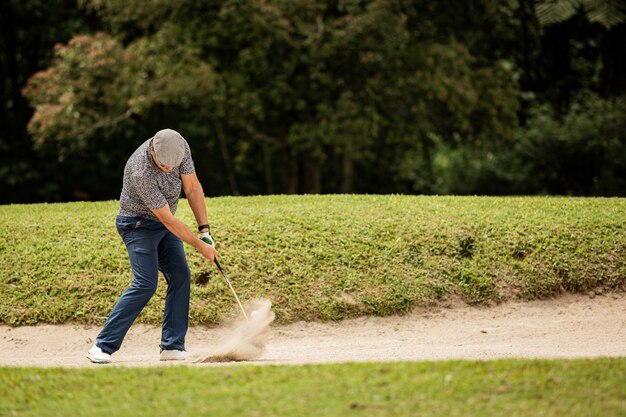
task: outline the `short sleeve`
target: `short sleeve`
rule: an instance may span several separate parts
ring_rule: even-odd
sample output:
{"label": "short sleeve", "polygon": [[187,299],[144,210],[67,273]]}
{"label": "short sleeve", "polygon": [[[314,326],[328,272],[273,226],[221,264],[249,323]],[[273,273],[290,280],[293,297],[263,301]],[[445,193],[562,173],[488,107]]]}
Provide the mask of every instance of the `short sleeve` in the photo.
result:
{"label": "short sleeve", "polygon": [[190,148],[186,140],[184,143],[185,147],[184,156],[179,169],[180,174],[191,174],[195,172],[195,167],[192,158]]}
{"label": "short sleeve", "polygon": [[133,176],[131,179],[135,194],[141,199],[148,209],[155,210],[162,208],[167,204],[167,200],[159,188],[155,180],[151,178],[139,176]]}

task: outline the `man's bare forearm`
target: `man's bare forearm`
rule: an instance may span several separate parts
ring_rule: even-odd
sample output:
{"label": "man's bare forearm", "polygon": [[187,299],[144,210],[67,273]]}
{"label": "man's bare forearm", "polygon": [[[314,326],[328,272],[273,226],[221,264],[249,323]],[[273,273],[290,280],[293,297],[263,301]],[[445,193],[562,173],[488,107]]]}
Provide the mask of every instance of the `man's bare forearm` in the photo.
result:
{"label": "man's bare forearm", "polygon": [[207,212],[204,195],[203,191],[201,186],[198,186],[187,195],[188,202],[194,215],[198,225],[208,224],[207,216]]}
{"label": "man's bare forearm", "polygon": [[183,222],[173,216],[169,210],[169,206],[168,205],[158,210],[153,210],[153,212],[169,231],[185,242],[191,245],[201,253],[206,258],[214,262],[217,254],[214,247],[205,243],[192,232],[189,229]]}
{"label": "man's bare forearm", "polygon": [[196,236],[182,221],[178,219],[173,216],[169,216],[163,219],[163,223],[166,228],[176,236],[185,242],[189,244],[195,248],[199,250],[205,243]]}

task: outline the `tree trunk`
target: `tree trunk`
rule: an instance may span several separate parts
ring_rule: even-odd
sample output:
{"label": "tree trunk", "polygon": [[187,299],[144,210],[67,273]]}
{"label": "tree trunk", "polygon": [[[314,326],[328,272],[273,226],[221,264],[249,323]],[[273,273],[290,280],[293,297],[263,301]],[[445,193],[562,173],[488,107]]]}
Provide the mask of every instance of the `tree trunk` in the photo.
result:
{"label": "tree trunk", "polygon": [[606,31],[601,47],[602,64],[601,75],[601,93],[605,98],[616,97],[626,93],[626,24],[621,24]]}
{"label": "tree trunk", "polygon": [[303,169],[304,173],[303,178],[303,192],[309,194],[317,194],[321,193],[321,178],[320,165],[319,161],[308,158],[304,163]]}
{"label": "tree trunk", "polygon": [[[6,47],[2,49],[5,70],[1,71],[2,77],[2,87],[0,87],[0,94],[4,102],[1,104],[10,103],[10,111],[4,112],[3,123],[3,138],[11,147],[13,143],[26,139],[23,128],[27,123],[29,118],[27,105],[24,99],[21,95],[20,90],[23,86],[23,81],[20,76],[18,66],[18,57],[20,54],[14,17],[12,7],[8,5],[3,5],[2,9],[2,43]],[[27,68],[27,62],[21,62],[23,69]]]}
{"label": "tree trunk", "polygon": [[354,165],[353,156],[353,145],[349,142],[344,151],[342,162],[342,168],[341,191],[343,193],[353,193],[353,184],[354,180],[353,169]]}
{"label": "tree trunk", "polygon": [[433,152],[434,144],[431,139],[425,138],[422,143],[422,149],[424,160],[425,165],[423,171],[422,170],[423,184],[424,184],[422,189],[416,189],[413,186],[413,192],[428,194],[432,194],[435,193],[434,183],[433,166],[432,156]]}
{"label": "tree trunk", "polygon": [[287,174],[287,194],[297,194],[299,190],[299,157],[297,152],[292,148],[288,149]]}
{"label": "tree trunk", "polygon": [[546,79],[548,96],[550,97],[554,110],[559,118],[568,111],[570,106],[572,85],[571,62],[569,21],[552,25],[546,28],[543,43],[543,48],[544,54],[547,58],[547,75]]}
{"label": "tree trunk", "polygon": [[263,148],[262,146],[263,153],[264,167],[264,171],[266,187],[266,193],[269,195],[274,194],[273,179],[272,167],[271,162],[271,150],[269,144],[263,142]]}
{"label": "tree trunk", "polygon": [[229,183],[231,189],[232,195],[236,196],[240,195],[237,184],[235,175],[227,145],[226,141],[221,124],[218,121],[215,126],[216,126],[216,132],[220,143],[220,147],[226,170]]}
{"label": "tree trunk", "polygon": [[[518,8],[516,12],[520,22],[519,27],[520,32],[519,37],[519,48],[521,51],[521,76],[519,82],[522,91],[537,91],[539,87],[538,83],[541,78],[538,69],[540,67],[538,58],[541,52],[540,33],[540,27],[535,12],[534,0],[520,0]],[[525,100],[521,100],[520,123],[525,124],[526,111],[529,103]]]}

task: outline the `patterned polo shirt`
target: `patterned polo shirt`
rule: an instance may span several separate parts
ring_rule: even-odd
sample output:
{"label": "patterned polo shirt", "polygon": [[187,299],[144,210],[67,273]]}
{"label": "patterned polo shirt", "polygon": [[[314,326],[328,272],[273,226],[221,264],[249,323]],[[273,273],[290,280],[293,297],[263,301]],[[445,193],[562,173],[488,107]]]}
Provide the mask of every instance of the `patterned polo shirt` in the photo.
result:
{"label": "patterned polo shirt", "polygon": [[158,220],[151,210],[163,208],[168,203],[171,211],[175,215],[182,188],[181,174],[192,174],[195,169],[188,143],[184,140],[185,153],[181,165],[168,172],[161,171],[154,161],[150,153],[151,138],[138,147],[128,160],[124,169],[123,186],[120,198],[120,208],[118,212],[119,216],[141,217],[156,221]]}

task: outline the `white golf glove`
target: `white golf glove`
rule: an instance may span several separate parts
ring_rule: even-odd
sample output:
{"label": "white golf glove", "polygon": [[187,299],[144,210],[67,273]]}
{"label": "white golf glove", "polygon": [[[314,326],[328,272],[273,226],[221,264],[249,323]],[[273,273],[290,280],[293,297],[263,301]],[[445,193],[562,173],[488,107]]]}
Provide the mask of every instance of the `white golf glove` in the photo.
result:
{"label": "white golf glove", "polygon": [[199,234],[200,239],[202,240],[209,245],[215,248],[215,243],[210,231],[206,231],[208,232],[203,232]]}

